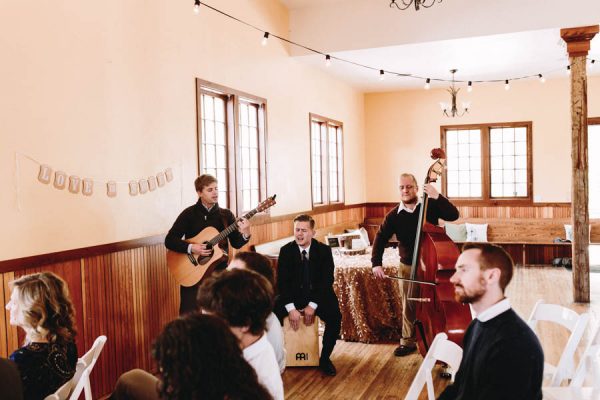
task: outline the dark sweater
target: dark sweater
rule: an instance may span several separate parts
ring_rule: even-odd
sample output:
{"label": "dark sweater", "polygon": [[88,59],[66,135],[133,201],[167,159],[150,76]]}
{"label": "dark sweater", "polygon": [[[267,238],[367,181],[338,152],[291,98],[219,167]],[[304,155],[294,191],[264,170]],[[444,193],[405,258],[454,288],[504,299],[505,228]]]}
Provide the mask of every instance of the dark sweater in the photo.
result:
{"label": "dark sweater", "polygon": [[[222,209],[216,204],[208,211],[204,206],[199,199],[196,204],[185,209],[178,217],[165,238],[165,246],[170,250],[181,253],[187,253],[189,243],[185,242],[182,238],[191,238],[195,236],[207,227],[211,226],[220,231],[225,230],[223,219],[228,226],[235,222],[235,218],[232,212],[227,209]],[[238,249],[247,243],[240,232],[236,230],[229,235],[229,240],[234,248]],[[226,252],[228,248],[226,239],[223,244],[221,242],[221,246]]]}
{"label": "dark sweater", "polygon": [[474,319],[468,327],[464,340],[463,357],[454,384],[448,386],[438,400],[535,400],[542,399],[542,388],[544,360],[543,352],[538,339],[535,334],[529,327],[513,310],[510,309],[485,322]]}
{"label": "dark sweater", "polygon": [[[421,204],[418,204],[412,213],[402,210],[398,213],[399,206],[397,206],[387,214],[375,238],[372,253],[372,266],[382,266],[382,258],[385,247],[392,235],[395,234],[399,242],[398,247],[400,257],[402,263],[410,265],[412,261],[416,232]],[[438,219],[442,219],[446,221],[455,221],[459,216],[459,211],[450,201],[440,194],[438,199],[429,199],[427,211],[427,221],[434,225],[438,225]]]}
{"label": "dark sweater", "polygon": [[[26,400],[40,400],[53,393],[75,375],[77,359],[77,349],[74,343],[72,342],[65,345],[61,345],[54,343],[32,343],[26,346],[20,348],[11,354],[10,358],[17,366],[20,372],[23,390],[23,398]],[[0,398],[4,398],[2,394]]]}

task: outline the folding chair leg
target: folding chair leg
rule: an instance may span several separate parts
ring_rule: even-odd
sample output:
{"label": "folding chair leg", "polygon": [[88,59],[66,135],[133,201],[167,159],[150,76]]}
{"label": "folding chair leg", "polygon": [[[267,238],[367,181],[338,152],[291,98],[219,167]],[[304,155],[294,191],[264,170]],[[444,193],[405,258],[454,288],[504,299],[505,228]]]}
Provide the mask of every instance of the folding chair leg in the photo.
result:
{"label": "folding chair leg", "polygon": [[92,394],[91,387],[89,379],[88,379],[84,387],[84,399],[87,400],[93,400],[92,398]]}

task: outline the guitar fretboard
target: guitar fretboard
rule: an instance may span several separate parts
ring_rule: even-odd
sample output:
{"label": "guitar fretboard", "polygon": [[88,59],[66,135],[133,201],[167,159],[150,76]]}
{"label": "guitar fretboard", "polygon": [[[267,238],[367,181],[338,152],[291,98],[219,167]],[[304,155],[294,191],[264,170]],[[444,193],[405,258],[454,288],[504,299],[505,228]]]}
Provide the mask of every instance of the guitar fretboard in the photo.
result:
{"label": "guitar fretboard", "polygon": [[241,218],[236,219],[234,222],[216,236],[209,240],[208,243],[213,246],[215,246],[221,241],[231,234],[234,231],[238,228],[238,223],[242,218],[249,219],[257,213],[259,212],[257,207],[246,214]]}

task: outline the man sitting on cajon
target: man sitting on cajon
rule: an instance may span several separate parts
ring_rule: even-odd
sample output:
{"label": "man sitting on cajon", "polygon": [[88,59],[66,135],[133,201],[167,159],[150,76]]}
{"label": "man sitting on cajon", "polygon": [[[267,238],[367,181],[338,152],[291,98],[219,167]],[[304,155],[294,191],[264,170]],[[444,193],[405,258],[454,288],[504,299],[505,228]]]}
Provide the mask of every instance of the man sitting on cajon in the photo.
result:
{"label": "man sitting on cajon", "polygon": [[295,240],[283,246],[279,252],[277,282],[278,296],[275,303],[274,311],[281,323],[287,316],[293,329],[297,330],[302,322],[308,326],[313,325],[315,314],[326,323],[323,339],[322,351],[319,362],[319,367],[325,375],[336,376],[336,369],[330,358],[341,328],[341,316],[338,300],[333,289],[334,271],[334,264],[331,250],[328,246],[313,239],[315,232],[315,222],[311,216],[303,214],[297,216],[294,220],[294,232]]}

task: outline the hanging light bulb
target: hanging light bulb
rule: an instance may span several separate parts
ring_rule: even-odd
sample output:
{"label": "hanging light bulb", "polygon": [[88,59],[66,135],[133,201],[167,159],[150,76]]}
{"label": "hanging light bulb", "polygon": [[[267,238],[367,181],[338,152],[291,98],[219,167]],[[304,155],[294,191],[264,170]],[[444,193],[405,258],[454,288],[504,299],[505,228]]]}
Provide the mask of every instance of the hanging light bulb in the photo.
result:
{"label": "hanging light bulb", "polygon": [[472,92],[473,88],[472,83],[472,81],[468,81],[468,85],[467,90],[468,92]]}
{"label": "hanging light bulb", "polygon": [[326,55],[325,66],[328,67],[331,65],[331,59],[330,55]]}
{"label": "hanging light bulb", "polygon": [[265,32],[263,37],[261,41],[261,45],[264,46],[266,46],[268,44],[269,32]]}
{"label": "hanging light bulb", "polygon": [[590,61],[590,69],[593,68],[594,65],[596,61],[597,60],[593,59]]}
{"label": "hanging light bulb", "polygon": [[541,83],[545,83],[546,82],[546,78],[545,77],[544,78],[542,74],[538,74],[539,80]]}
{"label": "hanging light bulb", "polygon": [[385,78],[384,70],[380,70],[379,79],[381,81],[383,81]]}
{"label": "hanging light bulb", "polygon": [[429,90],[430,88],[430,78],[427,78],[424,87],[425,90]]}
{"label": "hanging light bulb", "polygon": [[509,90],[510,88],[509,80],[505,80],[505,90]]}
{"label": "hanging light bulb", "polygon": [[195,0],[194,4],[193,11],[195,15],[199,15],[200,11],[200,0]]}
{"label": "hanging light bulb", "polygon": [[571,67],[569,64],[567,67],[566,74],[569,75],[570,75],[571,71]]}

